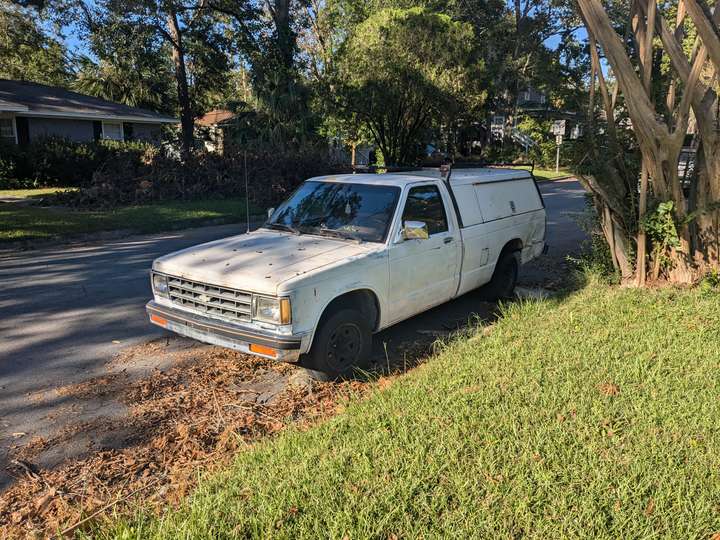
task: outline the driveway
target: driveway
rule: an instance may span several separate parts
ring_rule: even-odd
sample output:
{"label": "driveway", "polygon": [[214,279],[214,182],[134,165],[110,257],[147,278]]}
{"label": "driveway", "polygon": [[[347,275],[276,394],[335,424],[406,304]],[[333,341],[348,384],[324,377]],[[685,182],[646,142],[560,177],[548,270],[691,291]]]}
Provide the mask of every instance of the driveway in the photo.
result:
{"label": "driveway", "polygon": [[[11,480],[4,471],[10,451],[36,436],[46,436],[56,431],[67,419],[82,420],[123,414],[122,405],[108,400],[96,402],[93,407],[76,410],[71,396],[56,392],[48,399],[51,390],[102,376],[109,360],[127,348],[167,334],[147,323],[144,306],[150,295],[148,271],[154,258],[192,245],[243,232],[245,226],[237,224],[137,237],[89,245],[68,245],[22,252],[0,254],[0,411],[0,490]],[[576,180],[566,180],[540,184],[548,212],[548,240],[551,252],[546,260],[523,269],[523,283],[540,285],[553,277],[554,267],[569,253],[576,251],[584,235],[573,217],[584,209],[584,191]],[[431,339],[473,316],[490,317],[493,308],[468,295],[382,332],[376,340],[377,353],[385,362],[389,345],[391,354],[409,347],[419,338]],[[62,453],[55,458],[55,464],[69,455]],[[53,465],[53,459],[48,459],[45,465]]]}

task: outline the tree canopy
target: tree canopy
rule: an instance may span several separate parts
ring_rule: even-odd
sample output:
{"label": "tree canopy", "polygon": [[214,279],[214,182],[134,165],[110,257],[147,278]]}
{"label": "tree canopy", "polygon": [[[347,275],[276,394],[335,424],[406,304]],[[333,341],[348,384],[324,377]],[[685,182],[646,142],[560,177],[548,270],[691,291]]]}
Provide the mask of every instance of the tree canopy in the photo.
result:
{"label": "tree canopy", "polygon": [[61,42],[48,35],[42,28],[37,13],[32,9],[25,9],[19,6],[10,4],[0,4],[0,78],[29,81],[58,86],[67,86],[73,81],[73,71],[67,57],[67,51]]}
{"label": "tree canopy", "polygon": [[199,0],[192,2],[137,0],[119,3],[111,0],[47,0],[35,2],[4,0],[0,21],[4,30],[0,39],[2,77],[48,82],[115,101],[179,115],[182,127],[180,140],[186,154],[193,149],[193,120],[214,107],[251,109],[260,125],[253,131],[269,144],[281,147],[340,137],[345,142],[364,140],[374,143],[385,162],[410,163],[429,141],[451,153],[459,133],[483,136],[490,113],[501,110],[512,119],[519,93],[531,86],[547,93],[558,106],[575,105],[582,99],[583,52],[572,30],[567,7],[551,0],[382,0],[240,0]]}
{"label": "tree canopy", "polygon": [[359,24],[338,51],[330,89],[340,115],[345,117],[349,115],[365,124],[388,165],[412,162],[417,157],[422,133],[436,123],[451,123],[459,117],[479,110],[486,94],[478,83],[482,77],[482,62],[474,52],[473,28],[467,23],[454,21],[447,15],[435,13],[422,8],[398,9],[393,8],[378,11]]}

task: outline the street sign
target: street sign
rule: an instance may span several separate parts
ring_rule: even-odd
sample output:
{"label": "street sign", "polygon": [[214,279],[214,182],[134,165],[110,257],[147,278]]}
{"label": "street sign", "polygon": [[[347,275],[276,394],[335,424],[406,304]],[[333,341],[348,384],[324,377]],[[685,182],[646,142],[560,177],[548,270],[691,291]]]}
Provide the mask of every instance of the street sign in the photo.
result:
{"label": "street sign", "polygon": [[552,133],[557,136],[558,135],[563,135],[565,134],[566,126],[566,121],[564,120],[557,120],[553,122],[551,129],[551,133]]}
{"label": "street sign", "polygon": [[[557,134],[556,137],[556,159],[555,172],[557,173],[559,172],[560,156],[560,149],[563,142],[563,135],[561,134]],[[564,125],[564,120],[563,123]]]}
{"label": "street sign", "polygon": [[501,115],[494,115],[491,120],[491,127],[490,131],[493,138],[498,140],[502,140],[504,136],[505,120],[505,116]]}

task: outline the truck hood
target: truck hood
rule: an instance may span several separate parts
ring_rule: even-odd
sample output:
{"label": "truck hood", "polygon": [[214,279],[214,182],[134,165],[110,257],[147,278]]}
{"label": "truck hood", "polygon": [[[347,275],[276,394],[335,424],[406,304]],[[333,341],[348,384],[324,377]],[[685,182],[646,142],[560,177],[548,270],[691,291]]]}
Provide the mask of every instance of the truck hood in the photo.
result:
{"label": "truck hood", "polygon": [[374,251],[378,248],[378,244],[363,244],[336,239],[266,230],[261,230],[222,239],[189,248],[160,257],[153,262],[153,269],[163,273],[205,283],[266,294],[276,294],[278,285],[285,281],[339,261]]}

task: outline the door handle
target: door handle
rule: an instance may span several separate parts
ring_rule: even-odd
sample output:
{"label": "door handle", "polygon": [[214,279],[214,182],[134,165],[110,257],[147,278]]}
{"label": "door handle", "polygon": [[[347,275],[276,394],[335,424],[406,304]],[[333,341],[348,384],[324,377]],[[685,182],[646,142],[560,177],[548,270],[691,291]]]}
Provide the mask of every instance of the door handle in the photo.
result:
{"label": "door handle", "polygon": [[446,244],[447,244],[453,241],[453,237],[447,237],[442,241]]}

